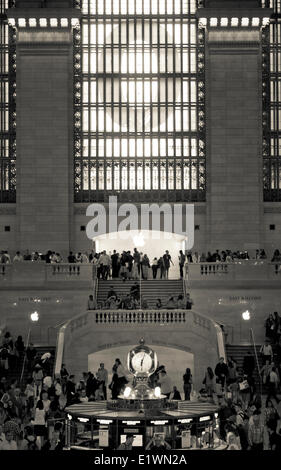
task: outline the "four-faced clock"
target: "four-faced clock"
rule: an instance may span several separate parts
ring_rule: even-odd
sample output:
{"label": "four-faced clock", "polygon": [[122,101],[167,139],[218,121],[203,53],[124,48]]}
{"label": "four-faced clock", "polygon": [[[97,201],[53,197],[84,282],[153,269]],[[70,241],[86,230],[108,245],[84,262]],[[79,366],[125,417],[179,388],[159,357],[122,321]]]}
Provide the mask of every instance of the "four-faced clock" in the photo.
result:
{"label": "four-faced clock", "polygon": [[144,340],[143,338],[140,340],[140,344],[130,351],[128,355],[128,369],[136,376],[140,378],[141,376],[146,377],[152,374],[155,370],[157,366],[157,357],[155,352],[149,347],[144,344]]}
{"label": "four-faced clock", "polygon": [[131,360],[131,364],[134,370],[139,373],[148,373],[150,370],[152,366],[153,362],[152,357],[147,352],[143,351],[139,351],[133,356]]}

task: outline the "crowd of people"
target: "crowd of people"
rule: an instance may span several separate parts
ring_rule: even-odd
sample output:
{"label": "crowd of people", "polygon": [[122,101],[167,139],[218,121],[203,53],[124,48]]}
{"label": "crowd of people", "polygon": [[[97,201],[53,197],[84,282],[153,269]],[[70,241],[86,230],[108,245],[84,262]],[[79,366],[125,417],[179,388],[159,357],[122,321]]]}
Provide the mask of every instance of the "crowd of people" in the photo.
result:
{"label": "crowd of people", "polygon": [[[70,263],[68,264],[81,263],[92,263],[96,265],[98,278],[106,279],[111,278],[138,279],[141,274],[142,279],[147,279],[150,271],[153,279],[158,277],[162,279],[168,278],[170,266],[175,264],[168,250],[165,251],[162,256],[149,259],[148,255],[135,248],[131,252],[130,250],[119,253],[115,250],[107,252],[104,250],[98,253],[93,250],[89,253],[80,251],[75,253],[72,250],[64,260],[61,254],[53,250],[49,250],[45,253],[39,253],[38,251],[30,252],[28,249],[23,252],[17,251],[13,256],[6,250],[0,251],[0,264],[8,264],[25,261],[43,261],[49,264]],[[209,251],[200,253],[189,251],[184,253],[182,250],[179,251],[177,263],[180,270],[180,277],[183,277],[184,269],[184,265],[191,263],[214,263],[218,262],[227,263],[232,263],[238,261],[256,260],[262,262],[266,261],[274,263],[281,263],[281,252],[277,249],[268,257],[264,249],[258,249],[250,255],[248,251],[220,250],[217,249],[213,252]]]}
{"label": "crowd of people", "polygon": [[[265,386],[267,394],[265,405],[263,407],[261,391],[255,382],[253,374],[255,369],[255,359],[249,351],[243,361],[243,367],[239,368],[233,357],[226,362],[222,356],[214,369],[207,367],[203,381],[203,387],[199,392],[198,399],[202,401],[212,401],[218,404],[219,429],[220,439],[225,442],[228,450],[274,450],[281,451],[280,418],[277,406],[279,402],[277,395],[278,384],[280,384],[279,378],[275,381],[276,372],[273,368],[269,373],[269,378]],[[189,368],[183,376],[184,383],[185,399],[189,400],[192,387],[192,375]],[[270,380],[274,377],[274,390]]]}
{"label": "crowd of people", "polygon": [[121,309],[126,310],[143,309],[143,310],[151,308],[156,309],[186,309],[190,310],[192,308],[193,302],[188,292],[185,296],[182,294],[176,295],[169,294],[166,299],[162,301],[161,298],[157,298],[154,305],[149,305],[148,301],[144,297],[140,295],[140,287],[139,283],[135,282],[127,293],[117,293],[114,288],[114,286],[110,286],[106,300],[98,303],[92,294],[88,297],[87,310],[105,309],[112,310]]}
{"label": "crowd of people", "polygon": [[[63,363],[59,375],[53,376],[51,368],[51,353],[44,353],[41,357],[32,343],[26,348],[20,335],[15,341],[10,333],[6,332],[1,340],[0,385],[0,450],[62,450],[65,444],[65,407],[77,403],[115,399],[123,392],[131,377],[119,358],[114,361],[111,371],[106,370],[104,363],[100,363],[98,370],[94,373],[90,371],[83,373],[79,380],[69,372]],[[208,366],[202,379],[202,387],[197,394],[194,390],[192,371],[188,367],[183,375],[183,394],[177,389],[164,365],[160,365],[149,378],[149,383],[152,388],[161,386],[161,393],[171,400],[188,400],[195,399],[217,403],[218,409],[220,439],[226,442],[228,450],[260,450],[265,449],[280,450],[279,418],[277,388],[273,394],[270,379],[265,385],[267,392],[266,403],[263,407],[259,389],[253,377],[256,366],[254,357],[249,352],[244,358],[243,367],[239,368],[232,357],[226,363],[222,357],[214,369]],[[26,363],[27,376],[24,381],[13,377],[17,362],[24,359]],[[278,374],[273,368],[268,374]],[[265,354],[265,367],[268,359]]]}

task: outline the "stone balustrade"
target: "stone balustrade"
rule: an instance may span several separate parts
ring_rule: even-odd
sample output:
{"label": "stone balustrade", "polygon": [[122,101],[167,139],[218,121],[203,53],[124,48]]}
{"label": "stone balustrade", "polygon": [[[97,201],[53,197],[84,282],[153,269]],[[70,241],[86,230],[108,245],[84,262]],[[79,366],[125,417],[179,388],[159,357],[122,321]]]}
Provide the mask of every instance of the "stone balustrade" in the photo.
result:
{"label": "stone balustrade", "polygon": [[223,263],[219,262],[215,263],[192,263],[187,265],[186,274],[186,279],[193,281],[207,281],[218,280],[222,282],[226,280],[231,281],[240,281],[276,280],[281,281],[281,263],[276,263],[262,262],[254,260],[242,260],[231,263]]}
{"label": "stone balustrade", "polygon": [[54,284],[58,285],[63,282],[71,282],[71,284],[79,282],[91,284],[96,275],[96,270],[94,265],[89,263],[85,264],[80,263],[74,264],[63,263],[55,264],[48,264],[44,262],[38,262],[24,261],[10,264],[0,264],[0,288],[19,286],[40,286],[45,287]]}
{"label": "stone balustrade", "polygon": [[[34,286],[58,283],[62,281],[71,283],[78,282],[91,283],[96,277],[96,266],[89,263],[70,264],[66,263],[52,264],[47,264],[44,262],[36,262],[26,261],[24,262],[17,262],[10,264],[0,264],[0,288],[19,286]],[[281,263],[262,262],[253,260],[246,261],[242,260],[234,263],[191,263],[186,266],[186,271],[185,276],[188,281],[258,281],[281,281]]]}

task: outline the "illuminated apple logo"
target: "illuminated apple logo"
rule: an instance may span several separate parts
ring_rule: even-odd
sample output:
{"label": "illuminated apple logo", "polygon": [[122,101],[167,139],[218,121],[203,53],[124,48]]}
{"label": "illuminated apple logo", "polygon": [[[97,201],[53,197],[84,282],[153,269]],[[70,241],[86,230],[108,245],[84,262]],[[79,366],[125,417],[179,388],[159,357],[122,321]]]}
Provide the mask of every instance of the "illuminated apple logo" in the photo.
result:
{"label": "illuminated apple logo", "polygon": [[32,313],[31,313],[30,317],[31,321],[36,322],[39,320],[39,315],[37,311],[36,311]]}
{"label": "illuminated apple logo", "polygon": [[144,237],[142,233],[139,233],[139,234],[133,237],[133,241],[136,247],[143,247],[145,244]]}

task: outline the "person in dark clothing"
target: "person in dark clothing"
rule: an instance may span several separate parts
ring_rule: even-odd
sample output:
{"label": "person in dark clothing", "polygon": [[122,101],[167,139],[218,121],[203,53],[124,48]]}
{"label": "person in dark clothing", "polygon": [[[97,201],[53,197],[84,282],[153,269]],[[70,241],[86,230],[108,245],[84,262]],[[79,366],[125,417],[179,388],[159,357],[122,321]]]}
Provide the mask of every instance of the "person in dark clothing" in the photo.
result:
{"label": "person in dark clothing", "polygon": [[233,415],[233,411],[231,407],[226,401],[223,401],[218,411],[219,424],[220,438],[225,441],[226,439],[226,431],[225,427],[227,423],[227,420]]}
{"label": "person in dark clothing", "polygon": [[35,358],[37,354],[37,351],[32,342],[26,349],[25,355],[26,353],[27,366],[27,370],[30,371],[32,370],[35,363]]}
{"label": "person in dark clothing", "polygon": [[255,360],[254,356],[252,356],[250,351],[249,350],[246,356],[244,356],[243,363],[243,369],[246,375],[251,377],[253,374],[255,367]]}
{"label": "person in dark clothing", "polygon": [[220,383],[222,387],[223,388],[224,388],[226,379],[228,375],[228,368],[225,362],[223,357],[220,357],[219,362],[216,366],[215,369],[215,374],[217,378],[217,383]]}
{"label": "person in dark clothing", "polygon": [[74,375],[70,375],[68,380],[66,383],[66,392],[67,406],[68,406],[74,403],[76,397],[75,382],[75,377]]}
{"label": "person in dark clothing", "polygon": [[94,375],[90,372],[88,372],[88,375],[86,383],[86,394],[89,399],[90,395],[95,395],[95,392],[98,387],[98,382]]}
{"label": "person in dark clothing", "polygon": [[183,271],[186,257],[182,250],[180,250],[179,253],[179,261],[180,275],[181,280],[183,277]]}
{"label": "person in dark clothing", "polygon": [[163,259],[165,271],[165,278],[168,279],[169,274],[169,270],[172,263],[173,266],[175,264],[172,262],[171,255],[170,255],[168,250],[167,249],[164,255],[163,254]]}
{"label": "person in dark clothing", "polygon": [[183,375],[184,387],[185,400],[189,401],[190,399],[190,395],[192,387],[192,376],[190,368],[187,368],[185,374]]}
{"label": "person in dark clothing", "polygon": [[178,391],[176,386],[173,387],[172,398],[170,399],[175,400],[181,400],[181,396],[179,391]]}
{"label": "person in dark clothing", "polygon": [[119,274],[120,266],[119,258],[119,254],[115,251],[117,250],[113,250],[113,254],[111,255],[112,267],[112,278],[118,278]]}
{"label": "person in dark clothing", "polygon": [[112,398],[113,400],[118,398],[119,390],[119,384],[117,372],[117,364],[114,364],[112,368],[112,380],[110,385],[109,386],[110,390],[111,389],[112,394]]}
{"label": "person in dark clothing", "polygon": [[269,439],[269,444],[270,450],[277,451],[281,452],[281,435],[274,430],[269,424],[267,427]]}
{"label": "person in dark clothing", "polygon": [[113,297],[117,298],[117,293],[115,291],[113,286],[110,286],[110,288],[107,295],[107,299],[111,298],[109,297]]}
{"label": "person in dark clothing", "polygon": [[72,251],[70,251],[69,254],[68,259],[68,263],[75,263],[76,261],[75,254],[74,256]]}
{"label": "person in dark clothing", "polygon": [[135,300],[139,300],[140,298],[140,287],[138,283],[136,281],[133,286],[132,286],[130,290],[130,294]]}

